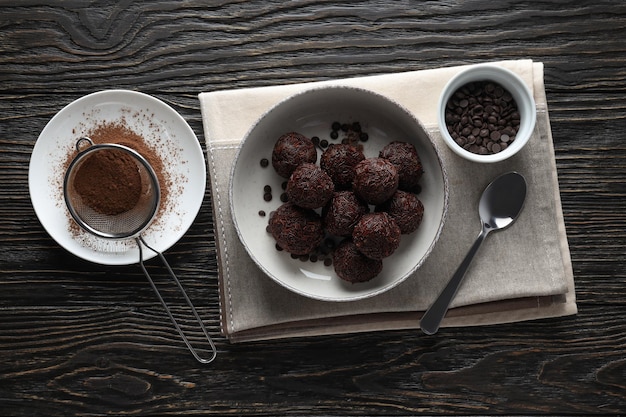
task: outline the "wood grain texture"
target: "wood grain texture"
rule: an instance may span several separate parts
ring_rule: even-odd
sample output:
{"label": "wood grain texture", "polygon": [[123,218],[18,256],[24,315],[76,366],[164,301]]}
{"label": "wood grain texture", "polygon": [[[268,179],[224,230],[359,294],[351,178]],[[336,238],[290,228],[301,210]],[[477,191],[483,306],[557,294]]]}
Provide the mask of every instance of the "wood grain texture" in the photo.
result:
{"label": "wood grain texture", "polygon": [[[620,1],[353,1],[144,1],[0,1],[0,414],[13,416],[128,415],[261,415],[620,414],[626,410],[626,5]],[[545,63],[545,79],[564,214],[576,280],[579,312],[578,316],[483,328],[447,329],[430,338],[415,332],[386,332],[231,345],[219,335],[217,274],[210,194],[208,190],[198,218],[184,238],[166,253],[219,345],[218,360],[209,366],[198,365],[180,341],[138,267],[104,267],[79,260],[61,249],[45,232],[35,214],[28,195],[28,165],[32,148],[44,125],[64,106],[87,93],[110,88],[132,89],[154,95],[174,107],[187,120],[204,146],[198,92],[398,72],[493,60],[529,58]],[[155,262],[149,264],[186,329],[194,330],[183,305]]]}

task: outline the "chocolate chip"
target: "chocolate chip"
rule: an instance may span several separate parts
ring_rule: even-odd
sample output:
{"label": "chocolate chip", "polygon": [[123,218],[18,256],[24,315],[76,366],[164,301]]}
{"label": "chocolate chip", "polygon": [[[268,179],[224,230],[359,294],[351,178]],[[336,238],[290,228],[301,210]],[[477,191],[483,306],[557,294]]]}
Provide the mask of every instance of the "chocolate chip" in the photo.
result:
{"label": "chocolate chip", "polygon": [[447,129],[453,139],[458,145],[471,152],[481,154],[492,154],[500,152],[508,146],[514,139],[520,123],[520,115],[515,101],[511,95],[504,87],[497,83],[489,81],[479,81],[466,84],[458,89],[446,103],[445,118]]}
{"label": "chocolate chip", "polygon": [[270,185],[265,185],[263,189],[263,197],[264,201],[268,202],[272,200],[273,196],[272,195],[272,189]]}

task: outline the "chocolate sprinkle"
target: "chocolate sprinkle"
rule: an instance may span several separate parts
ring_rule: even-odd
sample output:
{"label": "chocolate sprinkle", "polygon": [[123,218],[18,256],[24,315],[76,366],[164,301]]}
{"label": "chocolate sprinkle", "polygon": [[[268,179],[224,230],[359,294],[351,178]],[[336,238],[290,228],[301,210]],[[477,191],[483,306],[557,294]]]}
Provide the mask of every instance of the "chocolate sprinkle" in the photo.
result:
{"label": "chocolate sprinkle", "polygon": [[394,164],[398,168],[399,180],[399,188],[406,191],[413,191],[418,189],[420,180],[423,173],[423,168],[416,149],[413,145],[407,142],[394,141],[385,146],[379,153],[379,157],[387,159]]}
{"label": "chocolate sprinkle", "polygon": [[383,211],[388,213],[394,220],[399,227],[402,234],[409,234],[418,229],[423,219],[424,207],[422,203],[415,194],[399,190],[391,198],[380,206],[376,207],[376,211]]}
{"label": "chocolate sprinkle", "polygon": [[284,250],[294,255],[306,255],[310,253],[322,242],[324,235],[321,218],[315,211],[299,207],[289,202],[280,206],[275,212],[271,213],[268,226],[270,232],[280,247]]}
{"label": "chocolate sprinkle", "polygon": [[335,192],[330,202],[324,208],[322,214],[323,224],[326,231],[332,235],[348,237],[351,236],[355,226],[363,215],[369,212],[369,207],[365,202],[360,199],[351,191],[341,191]]}
{"label": "chocolate sprinkle", "polygon": [[312,209],[323,207],[329,201],[333,194],[334,188],[333,182],[329,175],[317,165],[310,163],[303,163],[295,169],[288,182],[286,192],[290,202],[302,207]]}
{"label": "chocolate sprinkle", "polygon": [[320,165],[323,170],[326,171],[333,181],[337,189],[346,189],[351,187],[355,174],[355,168],[358,163],[365,159],[363,152],[354,146],[347,144],[330,144],[326,150],[322,154],[320,158]]}
{"label": "chocolate sprinkle", "polygon": [[399,175],[396,166],[388,160],[383,158],[368,158],[358,163],[355,168],[355,177],[353,183],[354,190],[356,194],[370,204],[381,204],[392,196],[399,186]]}
{"label": "chocolate sprinkle", "polygon": [[340,243],[333,254],[333,260],[335,273],[342,279],[351,283],[364,282],[371,280],[381,272],[383,267],[382,260],[371,259],[365,256],[359,251],[354,243],[349,238]]}
{"label": "chocolate sprinkle", "polygon": [[355,227],[353,234],[354,242],[360,252],[369,258],[376,259],[382,259],[391,255],[399,247],[401,231],[399,227],[390,215],[385,212],[378,212],[363,215]]}
{"label": "chocolate sprinkle", "polygon": [[317,162],[317,154],[316,147],[310,139],[296,132],[291,132],[281,136],[277,141],[273,149],[272,156],[272,164],[277,173],[284,178],[289,178],[295,169],[301,164],[306,162],[313,163]]}

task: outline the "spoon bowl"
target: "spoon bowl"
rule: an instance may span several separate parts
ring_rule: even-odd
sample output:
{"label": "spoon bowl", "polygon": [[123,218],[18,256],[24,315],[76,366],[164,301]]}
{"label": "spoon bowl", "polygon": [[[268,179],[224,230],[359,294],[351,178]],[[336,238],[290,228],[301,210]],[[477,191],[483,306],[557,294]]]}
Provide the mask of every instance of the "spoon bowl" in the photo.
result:
{"label": "spoon bowl", "polygon": [[526,182],[523,176],[515,172],[510,172],[497,178],[484,190],[479,203],[479,213],[482,223],[488,227],[491,231],[503,229],[511,225],[519,215],[523,207],[526,194]]}
{"label": "spoon bowl", "polygon": [[483,192],[480,200],[478,209],[482,225],[481,231],[468,253],[451,279],[438,297],[421,319],[420,326],[423,332],[427,334],[433,334],[437,332],[451,302],[455,296],[475,255],[483,242],[490,232],[507,228],[517,219],[523,208],[527,189],[527,185],[523,176],[516,172],[509,172],[498,177],[489,184]]}

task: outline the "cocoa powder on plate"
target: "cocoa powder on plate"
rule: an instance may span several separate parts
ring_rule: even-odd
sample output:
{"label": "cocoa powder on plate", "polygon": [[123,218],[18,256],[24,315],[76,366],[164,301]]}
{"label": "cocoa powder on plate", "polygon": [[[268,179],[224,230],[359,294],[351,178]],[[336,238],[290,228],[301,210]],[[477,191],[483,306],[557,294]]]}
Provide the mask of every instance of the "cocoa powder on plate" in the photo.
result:
{"label": "cocoa powder on plate", "polygon": [[[99,121],[94,123],[92,127],[84,130],[83,136],[87,136],[92,140],[94,144],[111,143],[124,145],[134,150],[144,157],[152,167],[158,179],[161,195],[161,204],[153,222],[157,222],[165,211],[171,210],[170,194],[180,192],[173,188],[174,183],[166,168],[165,163],[160,156],[156,149],[143,137],[130,128],[124,117],[114,121]],[[67,156],[64,166],[65,171],[71,162],[76,156],[75,152],[71,152]],[[70,232],[74,235],[78,235],[80,230],[75,222],[70,222]],[[94,180],[93,186],[98,187],[96,178]]]}

